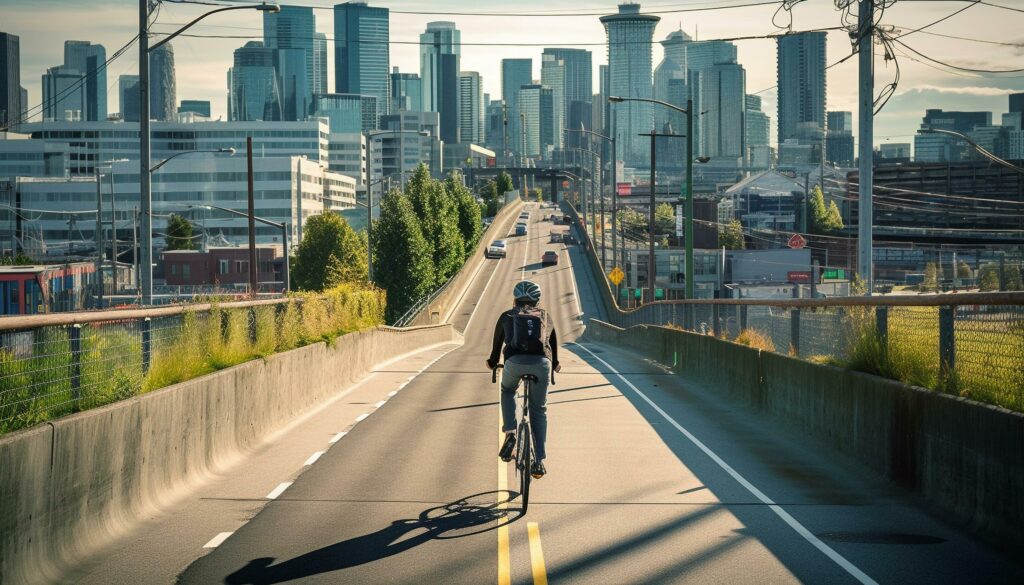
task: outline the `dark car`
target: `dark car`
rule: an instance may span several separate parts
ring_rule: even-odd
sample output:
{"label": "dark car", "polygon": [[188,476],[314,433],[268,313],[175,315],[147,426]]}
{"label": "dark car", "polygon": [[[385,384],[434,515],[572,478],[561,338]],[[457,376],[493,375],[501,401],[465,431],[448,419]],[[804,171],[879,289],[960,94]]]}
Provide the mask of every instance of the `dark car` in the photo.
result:
{"label": "dark car", "polygon": [[545,251],[542,257],[542,266],[554,265],[558,265],[558,253],[553,250]]}

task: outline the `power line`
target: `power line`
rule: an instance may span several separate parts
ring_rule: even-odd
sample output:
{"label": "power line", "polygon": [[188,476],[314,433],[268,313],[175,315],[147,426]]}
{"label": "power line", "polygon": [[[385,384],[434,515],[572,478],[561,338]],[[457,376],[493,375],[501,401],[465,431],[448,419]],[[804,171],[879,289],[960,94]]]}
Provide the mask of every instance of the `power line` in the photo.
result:
{"label": "power line", "polygon": [[950,64],[924,54],[896,38],[892,41],[907,49],[919,56],[927,60],[949,68],[968,72],[986,74],[995,74],[1018,73],[1024,72],[1024,68],[1001,70],[991,70],[971,68]]}
{"label": "power line", "polygon": [[900,38],[908,36],[924,30],[951,18],[981,3],[980,0],[977,0],[972,3],[957,10],[941,18],[923,26],[905,33],[899,35],[894,38]]}
{"label": "power line", "polygon": [[[525,12],[521,13],[505,12],[474,12],[452,11],[422,11],[389,9],[390,14],[418,15],[425,16],[468,16],[509,18],[514,17],[569,17],[606,16],[615,14],[607,11],[591,12],[554,13],[550,12]],[[783,4],[793,0],[763,0],[738,4],[704,6],[642,12],[638,15],[676,14],[734,9]],[[317,10],[334,10],[334,6],[328,6],[303,3],[289,3],[288,6],[302,7]],[[224,5],[220,4],[193,0],[163,0],[176,4]]]}

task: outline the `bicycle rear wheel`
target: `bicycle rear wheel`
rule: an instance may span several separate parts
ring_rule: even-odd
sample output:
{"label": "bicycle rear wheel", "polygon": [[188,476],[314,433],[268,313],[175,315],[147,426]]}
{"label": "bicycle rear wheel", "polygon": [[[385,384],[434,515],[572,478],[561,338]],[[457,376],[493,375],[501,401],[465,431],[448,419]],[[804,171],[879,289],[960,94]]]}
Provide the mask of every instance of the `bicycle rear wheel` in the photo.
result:
{"label": "bicycle rear wheel", "polygon": [[522,500],[522,511],[524,515],[527,510],[529,502],[529,494],[531,478],[530,471],[533,456],[532,449],[531,431],[528,421],[522,421],[518,429],[519,445],[517,456],[516,466],[520,477],[520,493]]}

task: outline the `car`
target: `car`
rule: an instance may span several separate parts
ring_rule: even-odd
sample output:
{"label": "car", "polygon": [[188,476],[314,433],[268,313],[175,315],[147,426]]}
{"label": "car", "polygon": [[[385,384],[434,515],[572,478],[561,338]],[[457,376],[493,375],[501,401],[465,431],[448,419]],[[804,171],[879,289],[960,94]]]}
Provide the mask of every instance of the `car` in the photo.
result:
{"label": "car", "polygon": [[550,216],[550,220],[553,224],[557,225],[561,224],[560,218],[558,215],[553,214]]}
{"label": "car", "polygon": [[562,242],[563,233],[558,231],[551,231],[550,234],[550,243],[558,243]]}
{"label": "car", "polygon": [[506,244],[504,240],[495,240],[485,249],[485,258],[506,258]]}
{"label": "car", "polygon": [[554,265],[558,265],[558,253],[553,250],[548,250],[543,253],[542,259],[542,266]]}
{"label": "car", "polygon": [[562,218],[562,223],[565,225],[571,225],[572,223],[572,218],[568,215],[564,215]]}
{"label": "car", "polygon": [[527,224],[523,223],[517,223],[515,229],[515,236],[524,236],[528,234]]}
{"label": "car", "polygon": [[528,221],[530,216],[529,212],[522,212],[519,216],[519,220],[526,221]]}

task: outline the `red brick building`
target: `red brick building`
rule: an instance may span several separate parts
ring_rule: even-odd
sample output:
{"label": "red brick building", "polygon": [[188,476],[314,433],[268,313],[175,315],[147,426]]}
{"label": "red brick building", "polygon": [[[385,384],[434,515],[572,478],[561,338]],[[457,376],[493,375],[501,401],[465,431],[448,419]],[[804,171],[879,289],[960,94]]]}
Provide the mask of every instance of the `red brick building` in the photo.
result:
{"label": "red brick building", "polygon": [[[189,250],[165,251],[162,256],[164,273],[167,285],[176,286],[195,286],[244,287],[249,282],[249,247],[211,247],[207,251]],[[258,280],[263,290],[282,290],[284,262],[279,246],[267,246],[257,246],[258,272]]]}

